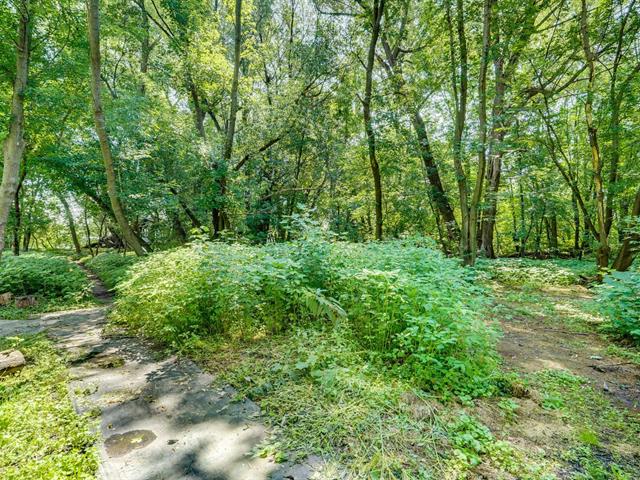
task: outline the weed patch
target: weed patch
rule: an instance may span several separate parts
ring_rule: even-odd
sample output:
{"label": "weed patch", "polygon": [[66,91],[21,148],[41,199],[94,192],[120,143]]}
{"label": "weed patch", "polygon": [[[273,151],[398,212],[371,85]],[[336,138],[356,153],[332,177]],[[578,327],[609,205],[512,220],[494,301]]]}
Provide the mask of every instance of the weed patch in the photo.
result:
{"label": "weed patch", "polygon": [[94,446],[95,436],[89,432],[88,419],[77,415],[68,396],[68,378],[64,363],[49,341],[40,336],[0,339],[0,349],[19,348],[26,356],[28,363],[17,373],[0,378],[0,477],[7,480],[67,478],[82,479],[94,479],[97,471],[98,457]]}
{"label": "weed patch", "polygon": [[11,304],[0,307],[0,318],[24,318],[33,313],[74,308],[92,304],[90,284],[83,271],[76,265],[61,257],[36,253],[29,253],[17,257],[9,255],[3,256],[0,262],[0,293],[11,292],[14,297],[32,295],[36,296],[37,304],[26,308],[18,308]]}

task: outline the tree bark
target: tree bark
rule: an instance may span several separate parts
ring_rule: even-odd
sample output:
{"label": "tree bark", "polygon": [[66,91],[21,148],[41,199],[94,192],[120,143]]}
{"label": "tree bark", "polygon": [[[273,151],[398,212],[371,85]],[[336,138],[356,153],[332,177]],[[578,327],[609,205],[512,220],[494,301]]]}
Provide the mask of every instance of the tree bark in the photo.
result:
{"label": "tree bark", "polygon": [[[417,138],[420,155],[425,169],[429,199],[431,204],[435,203],[434,214],[443,218],[447,232],[447,242],[442,242],[444,250],[448,252],[452,245],[458,244],[460,232],[455,216],[442,182],[437,164],[432,151],[424,120],[418,108],[411,108],[410,113],[411,122]],[[400,100],[405,96],[403,90],[406,85],[399,56],[401,51],[399,44],[392,48],[384,37],[382,43],[386,56],[386,63],[382,62],[390,75],[394,75],[396,82],[395,93]],[[439,218],[435,218],[441,237]],[[405,22],[408,12],[408,4],[405,4],[407,8],[405,12]]]}
{"label": "tree bark", "polygon": [[25,147],[24,136],[24,100],[28,77],[30,50],[30,33],[31,27],[30,23],[29,0],[22,0],[18,8],[19,20],[17,46],[16,72],[13,87],[13,94],[11,108],[11,118],[8,135],[3,145],[3,170],[2,181],[0,185],[0,256],[5,248],[5,232],[10,209],[15,198],[15,194],[18,187],[18,178]]}
{"label": "tree bark", "polygon": [[593,101],[595,85],[595,67],[596,57],[590,44],[586,0],[581,0],[580,25],[580,32],[583,50],[588,69],[588,78],[587,95],[585,101],[585,119],[591,151],[592,165],[595,194],[598,231],[597,263],[600,268],[608,268],[609,252],[608,235],[606,225],[606,212],[604,188],[602,174],[602,160],[598,140],[597,129],[593,117]]}
{"label": "tree bark", "polygon": [[376,139],[372,121],[371,112],[373,77],[373,70],[375,62],[375,54],[381,28],[381,23],[384,12],[385,0],[373,0],[373,6],[370,17],[372,31],[368,48],[367,57],[367,61],[365,69],[365,88],[363,102],[363,114],[364,126],[367,139],[369,161],[374,184],[375,210],[375,236],[376,240],[382,240],[383,232],[383,216],[382,207],[383,197],[380,167],[377,159],[376,146]]}
{"label": "tree bark", "polygon": [[14,256],[19,256],[20,252],[20,233],[22,220],[21,207],[21,197],[22,187],[27,174],[26,166],[23,161],[23,166],[15,194],[14,203],[14,214],[13,249]]}
{"label": "tree bark", "polygon": [[506,86],[504,75],[504,60],[501,56],[494,59],[495,93],[492,111],[493,124],[491,130],[491,140],[490,161],[487,173],[488,186],[487,199],[487,206],[483,214],[480,253],[489,258],[496,258],[493,243],[497,211],[497,204],[501,173],[503,150],[501,145],[505,136],[503,117],[504,111],[504,101]]}
{"label": "tree bark", "polygon": [[477,242],[476,238],[477,234],[479,208],[483,189],[486,165],[487,124],[487,73],[489,60],[490,38],[491,29],[493,0],[484,0],[483,19],[482,51],[480,67],[478,90],[479,102],[479,137],[478,168],[476,178],[476,182],[470,204],[468,220],[469,224],[468,231],[467,252],[463,252],[463,263],[466,265],[474,265],[477,253]]}
{"label": "tree bark", "polygon": [[93,113],[96,130],[100,144],[107,181],[107,191],[115,218],[126,242],[139,257],[145,254],[144,248],[132,229],[127,219],[121,202],[119,198],[116,178],[103,109],[100,90],[101,86],[101,69],[99,23],[99,0],[87,0],[88,33],[91,59],[91,85],[93,104]]}
{"label": "tree bark", "polygon": [[459,79],[456,66],[456,52],[454,36],[454,28],[450,3],[446,2],[446,17],[449,35],[449,47],[452,88],[455,106],[455,122],[453,144],[453,157],[460,202],[461,218],[460,247],[460,255],[464,258],[469,250],[469,208],[467,179],[463,163],[462,139],[465,127],[468,92],[468,55],[464,22],[464,5],[463,0],[456,0],[456,23],[455,30],[458,42],[459,58]]}
{"label": "tree bark", "polygon": [[572,201],[573,221],[574,225],[573,250],[573,255],[576,256],[580,254],[580,216],[579,209],[575,194],[572,193]]}
{"label": "tree bark", "polygon": [[221,231],[228,225],[228,220],[224,210],[227,185],[227,173],[232,155],[236,128],[237,114],[239,107],[238,91],[240,74],[242,30],[242,0],[235,0],[234,52],[234,65],[230,97],[230,104],[228,121],[224,147],[222,156],[223,160],[217,181],[218,189],[218,204],[212,211],[212,224],[214,232],[214,236],[218,236]]}
{"label": "tree bark", "polygon": [[[632,233],[626,233],[618,254],[614,262],[613,268],[619,271],[626,271],[631,265],[634,259],[634,255],[637,251],[640,244],[640,235]],[[640,216],[640,187],[636,194],[631,214],[633,221],[637,226],[636,218]]]}
{"label": "tree bark", "polygon": [[442,183],[438,168],[433,155],[427,134],[424,121],[417,110],[413,116],[412,121],[418,140],[421,156],[429,184],[429,195],[435,205],[445,224],[449,244],[456,244],[459,240],[460,232],[456,220],[454,212],[450,204]]}

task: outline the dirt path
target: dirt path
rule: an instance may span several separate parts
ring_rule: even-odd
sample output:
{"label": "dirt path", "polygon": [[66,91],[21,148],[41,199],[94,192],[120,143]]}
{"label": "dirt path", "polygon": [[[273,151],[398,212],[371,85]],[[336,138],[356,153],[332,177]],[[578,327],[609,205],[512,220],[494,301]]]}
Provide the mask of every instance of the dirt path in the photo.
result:
{"label": "dirt path", "polygon": [[106,303],[104,307],[45,315],[33,320],[0,322],[0,336],[45,331],[72,359],[70,367],[72,400],[79,412],[94,415],[99,418],[101,467],[99,476],[106,480],[148,480],[201,479],[216,480],[307,479],[312,475],[314,459],[308,464],[276,464],[272,460],[255,456],[255,450],[268,434],[259,420],[259,407],[249,400],[235,401],[236,392],[230,388],[215,390],[211,388],[213,377],[203,372],[192,362],[174,357],[159,359],[153,348],[138,339],[123,335],[105,335],[104,329],[110,296],[97,279],[93,278],[95,296]]}
{"label": "dirt path", "polygon": [[[554,307],[554,314],[542,315],[515,315],[509,319],[500,321],[505,334],[499,345],[499,350],[505,360],[506,366],[521,372],[530,373],[546,369],[564,369],[589,380],[594,387],[601,390],[613,400],[621,403],[631,409],[640,410],[640,368],[629,361],[607,354],[608,343],[599,335],[586,328],[575,331],[566,322],[568,317],[579,315],[579,303],[590,300],[590,295],[587,289],[580,287],[573,287],[569,289],[543,293],[543,300]],[[519,309],[523,304],[504,303],[507,309]]]}

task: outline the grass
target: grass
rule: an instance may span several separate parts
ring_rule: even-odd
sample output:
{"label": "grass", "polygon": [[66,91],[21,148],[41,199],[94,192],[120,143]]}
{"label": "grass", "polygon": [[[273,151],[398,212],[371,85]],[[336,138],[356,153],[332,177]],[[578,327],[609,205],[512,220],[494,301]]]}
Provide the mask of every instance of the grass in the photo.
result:
{"label": "grass", "polygon": [[26,336],[21,338],[0,338],[0,351],[11,348],[20,348],[27,360],[27,365],[18,372],[0,378],[0,477],[4,480],[46,480],[64,478],[95,479],[99,459],[94,445],[95,437],[91,432],[89,420],[76,414],[68,394],[68,374],[63,359],[48,340],[41,336]]}
{"label": "grass", "polygon": [[[378,479],[441,479],[473,478],[474,472],[489,468],[506,478],[511,474],[528,473],[524,478],[544,480],[546,464],[539,459],[529,458],[513,444],[496,436],[477,420],[466,413],[464,405],[416,387],[414,382],[398,378],[392,370],[367,361],[367,356],[349,336],[348,332],[340,329],[301,327],[290,335],[267,336],[251,341],[220,343],[199,339],[182,353],[194,358],[206,369],[214,373],[219,386],[232,385],[237,391],[237,401],[247,398],[259,403],[272,436],[255,453],[273,457],[275,461],[298,460],[318,454],[327,462],[319,478]],[[499,381],[508,384],[512,378],[500,377]],[[466,399],[467,405],[474,405],[474,400]]]}

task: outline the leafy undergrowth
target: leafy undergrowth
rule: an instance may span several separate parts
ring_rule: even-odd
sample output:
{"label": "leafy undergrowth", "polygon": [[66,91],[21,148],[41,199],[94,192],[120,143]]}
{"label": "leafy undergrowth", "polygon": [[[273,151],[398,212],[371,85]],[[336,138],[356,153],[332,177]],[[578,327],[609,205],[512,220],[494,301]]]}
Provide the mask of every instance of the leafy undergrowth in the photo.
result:
{"label": "leafy undergrowth", "polygon": [[[511,475],[525,475],[517,478],[545,479],[545,463],[528,457],[510,442],[498,439],[480,422],[466,413],[461,405],[419,388],[410,381],[398,378],[392,370],[370,362],[348,329],[340,325],[335,328],[299,328],[289,335],[272,336],[258,340],[219,344],[202,341],[192,344],[185,352],[215,374],[220,386],[230,384],[238,390],[238,399],[249,398],[259,403],[272,435],[255,454],[273,457],[277,461],[294,461],[315,455],[321,456],[325,462],[317,478],[374,479],[447,479],[472,478],[481,468],[490,468],[507,479]],[[513,379],[499,375],[493,381],[508,391]],[[473,405],[473,401],[466,398],[466,405]]]}
{"label": "leafy undergrowth", "polygon": [[424,389],[454,396],[475,396],[491,394],[494,389],[488,379],[496,369],[495,331],[481,319],[482,295],[462,268],[433,249],[421,247],[410,241],[369,244],[332,243],[313,237],[296,242],[259,247],[216,243],[200,243],[151,256],[131,267],[129,277],[117,287],[118,297],[113,318],[177,349],[197,339],[247,339],[291,331],[295,326],[342,324],[371,364],[392,369],[397,377],[407,378]]}
{"label": "leafy undergrowth", "polygon": [[98,465],[98,456],[94,445],[95,436],[89,432],[89,421],[75,413],[68,395],[68,374],[63,360],[48,340],[41,336],[0,339],[0,351],[11,348],[20,348],[27,360],[27,365],[17,372],[0,377],[0,477],[4,480],[45,480],[61,478],[94,479]]}
{"label": "leafy undergrowth", "polygon": [[[272,435],[256,453],[282,462],[319,454],[325,462],[319,478],[431,479],[491,478],[602,480],[629,480],[637,477],[637,415],[617,408],[584,380],[569,373],[541,371],[525,375],[502,373],[495,361],[493,328],[482,321],[488,291],[472,285],[474,278],[498,279],[483,266],[474,274],[413,241],[358,245],[307,238],[301,241],[263,247],[199,243],[151,257],[133,266],[127,279],[119,285],[115,319],[191,357],[215,374],[220,385],[230,384],[238,390],[238,400],[249,397],[260,405]],[[590,263],[562,261],[524,265],[529,273],[504,281],[518,266],[499,267],[502,285],[493,284],[504,301],[493,307],[495,315],[509,317],[561,318],[565,331],[592,331],[604,324],[585,287],[574,285],[595,272]],[[557,296],[569,301],[555,302]]]}
{"label": "leafy undergrowth", "polygon": [[14,303],[4,306],[0,306],[0,318],[11,319],[20,319],[25,318],[34,313],[54,311],[83,307],[94,304],[89,281],[83,271],[76,265],[62,257],[37,253],[29,253],[18,256],[4,255],[0,261],[0,293],[11,293],[16,297],[30,295],[34,295],[38,304],[24,308],[17,308]]}
{"label": "leafy undergrowth", "polygon": [[636,271],[612,272],[605,276],[602,285],[597,287],[598,299],[598,309],[607,319],[606,330],[610,333],[631,340],[640,346],[640,272]]}
{"label": "leafy undergrowth", "polygon": [[598,271],[593,261],[571,260],[565,259],[539,260],[524,258],[505,258],[490,260],[482,259],[477,262],[476,268],[484,273],[490,278],[510,287],[525,288],[542,288],[552,286],[567,286],[585,282],[594,277]]}
{"label": "leafy undergrowth", "polygon": [[114,252],[104,252],[93,257],[86,257],[80,261],[100,278],[107,288],[111,290],[115,288],[117,284],[126,278],[129,268],[138,261],[138,257],[130,255],[124,255]]}

